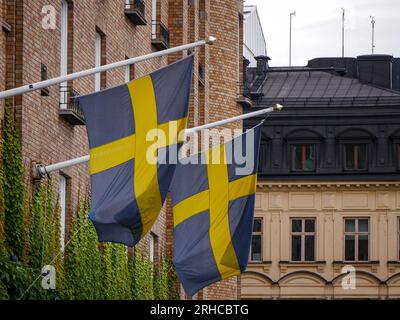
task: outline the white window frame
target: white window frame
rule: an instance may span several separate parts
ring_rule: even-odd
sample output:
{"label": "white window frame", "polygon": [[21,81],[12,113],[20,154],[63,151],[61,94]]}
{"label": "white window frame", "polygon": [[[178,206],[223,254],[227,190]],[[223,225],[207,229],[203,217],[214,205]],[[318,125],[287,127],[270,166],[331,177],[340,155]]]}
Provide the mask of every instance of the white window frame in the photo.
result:
{"label": "white window frame", "polygon": [[155,241],[156,243],[155,235],[151,232],[149,235],[149,258],[151,262],[154,262],[155,258]]}
{"label": "white window frame", "polygon": [[[101,66],[102,46],[102,37],[100,33],[96,31],[95,36],[95,67],[99,67]],[[96,92],[101,90],[101,73],[99,72],[95,74],[95,90]]]}
{"label": "white window frame", "polygon": [[[350,262],[369,262],[371,259],[371,221],[369,217],[345,217],[343,220],[343,261]],[[368,237],[368,260],[359,260],[358,254],[359,252],[359,247],[358,242],[359,236],[363,236],[361,235],[367,235]],[[346,260],[346,235],[353,235],[355,238],[355,252],[354,256],[355,260]],[[355,231],[353,232],[346,232],[346,221],[348,220],[355,220]],[[360,232],[359,229],[359,220],[367,220],[368,222],[368,232]]]}
{"label": "white window frame", "polygon": [[[60,35],[60,76],[64,76],[67,75],[68,69],[68,3],[66,0],[62,0],[61,2]],[[60,89],[60,109],[67,109],[67,99],[68,99],[66,91],[67,89],[67,82],[60,83],[60,88],[63,88],[62,90]]]}
{"label": "white window frame", "polygon": [[67,178],[61,174],[60,173],[59,180],[59,195],[60,217],[60,243],[62,251],[64,251],[65,246],[65,242],[66,212],[66,200],[67,182]]}
{"label": "white window frame", "polygon": [[252,262],[262,262],[263,260],[263,237],[264,219],[261,217],[254,217],[254,220],[260,220],[261,222],[261,231],[259,232],[254,232],[254,229],[252,233],[252,237],[251,242],[252,240],[254,235],[260,236],[261,240],[260,256],[260,260],[253,260],[252,258],[253,254],[252,241],[250,247],[250,252],[249,261]]}
{"label": "white window frame", "polygon": [[[317,218],[315,217],[294,217],[290,218],[290,261],[293,262],[299,263],[306,262],[313,262],[317,261]],[[305,242],[306,236],[313,236],[314,238],[314,260],[306,260],[305,257],[305,248],[306,246]],[[293,236],[300,236],[301,238],[301,259],[299,260],[293,260],[293,249],[292,240]],[[300,220],[302,224],[302,231],[300,232],[294,232],[292,228],[293,222],[295,220]],[[308,220],[314,220],[314,231],[312,232],[306,232],[305,229],[305,221]]]}
{"label": "white window frame", "polygon": [[130,65],[126,65],[128,66],[125,66],[125,83],[126,83],[130,81]]}
{"label": "white window frame", "polygon": [[152,19],[152,39],[155,39],[157,35],[156,33],[157,29],[156,20],[157,22],[157,0],[152,0]]}

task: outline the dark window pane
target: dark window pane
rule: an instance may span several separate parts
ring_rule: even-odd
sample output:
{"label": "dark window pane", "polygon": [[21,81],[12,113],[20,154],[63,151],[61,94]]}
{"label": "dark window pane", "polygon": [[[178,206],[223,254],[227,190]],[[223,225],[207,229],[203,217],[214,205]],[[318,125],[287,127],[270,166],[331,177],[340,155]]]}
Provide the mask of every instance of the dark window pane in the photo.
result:
{"label": "dark window pane", "polygon": [[251,256],[251,260],[254,261],[261,261],[261,235],[253,235],[252,239]]}
{"label": "dark window pane", "polygon": [[358,239],[358,260],[361,261],[368,261],[369,257],[368,252],[368,236],[366,235],[360,235]]}
{"label": "dark window pane", "polygon": [[400,144],[398,144],[397,147],[397,159],[398,169],[400,169]]}
{"label": "dark window pane", "polygon": [[309,219],[305,220],[305,232],[315,232],[315,220],[313,219]]}
{"label": "dark window pane", "polygon": [[315,237],[313,236],[305,236],[305,261],[314,261],[315,259]]}
{"label": "dark window pane", "polygon": [[353,219],[346,219],[345,222],[345,232],[355,232],[355,220]]}
{"label": "dark window pane", "polygon": [[315,168],[315,150],[314,145],[310,145],[306,146],[306,153],[305,166],[305,170],[309,171],[313,171]]}
{"label": "dark window pane", "polygon": [[261,219],[254,219],[253,226],[253,232],[261,232],[262,230],[262,226],[261,228],[262,224]]}
{"label": "dark window pane", "polygon": [[355,259],[355,236],[351,235],[346,235],[345,238],[345,260],[348,261],[354,261]]}
{"label": "dark window pane", "polygon": [[302,162],[302,153],[301,146],[293,146],[292,149],[292,153],[293,161],[292,165],[294,170],[302,170],[303,167]]}
{"label": "dark window pane", "polygon": [[292,261],[301,261],[301,236],[292,236]]}
{"label": "dark window pane", "polygon": [[315,146],[313,145],[293,145],[292,148],[292,170],[307,171],[311,171],[315,170]]}
{"label": "dark window pane", "polygon": [[364,144],[358,146],[358,168],[356,169],[365,170],[367,166],[367,146]]}
{"label": "dark window pane", "polygon": [[358,231],[361,232],[368,232],[368,219],[359,219],[358,222]]}
{"label": "dark window pane", "polygon": [[292,220],[292,232],[301,232],[302,230],[302,220],[299,220],[295,219],[297,220]]}
{"label": "dark window pane", "polygon": [[345,168],[349,170],[365,170],[367,167],[367,145],[365,144],[347,144],[344,146],[345,156]]}
{"label": "dark window pane", "polygon": [[354,154],[354,146],[352,145],[347,144],[346,146],[345,144],[345,168],[350,170],[355,169]]}

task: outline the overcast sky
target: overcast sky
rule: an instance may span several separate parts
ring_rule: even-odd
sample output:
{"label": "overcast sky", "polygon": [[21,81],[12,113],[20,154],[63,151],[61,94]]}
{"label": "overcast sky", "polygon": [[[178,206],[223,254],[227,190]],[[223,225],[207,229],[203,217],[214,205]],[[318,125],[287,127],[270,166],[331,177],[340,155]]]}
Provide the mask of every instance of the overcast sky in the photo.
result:
{"label": "overcast sky", "polygon": [[308,60],[318,57],[341,56],[342,45],[341,34],[342,18],[341,7],[345,8],[346,12],[345,31],[345,56],[353,57],[358,55],[371,53],[371,24],[370,15],[374,16],[376,21],[375,28],[375,53],[392,54],[400,58],[400,0],[280,0],[276,1],[258,0],[246,0],[245,5],[257,5],[266,40],[268,53],[272,60],[270,66],[287,66],[289,59],[289,13],[296,10],[296,15],[293,19],[292,38],[292,66],[306,65]]}

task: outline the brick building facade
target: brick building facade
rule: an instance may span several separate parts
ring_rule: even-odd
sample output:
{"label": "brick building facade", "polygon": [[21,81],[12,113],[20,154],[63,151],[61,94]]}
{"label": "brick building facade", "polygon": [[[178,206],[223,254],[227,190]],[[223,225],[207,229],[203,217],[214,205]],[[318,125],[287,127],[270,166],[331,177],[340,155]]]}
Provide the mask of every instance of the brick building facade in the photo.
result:
{"label": "brick building facade", "polygon": [[[238,101],[239,83],[242,79],[243,2],[239,0],[216,1],[204,0],[93,0],[82,1],[62,0],[52,1],[38,0],[0,0],[0,21],[2,28],[0,35],[0,90],[8,89],[69,73],[78,71],[202,39],[213,34],[218,40],[215,45],[196,48],[195,65],[191,98],[189,127],[241,114],[242,108]],[[20,131],[24,163],[29,186],[33,187],[32,167],[34,163],[50,164],[88,154],[87,137],[83,118],[75,103],[74,96],[89,93],[97,90],[111,87],[141,76],[184,57],[188,52],[181,52],[176,54],[142,62],[128,68],[121,68],[103,73],[99,76],[87,77],[15,97],[10,100],[14,118]],[[79,197],[85,195],[89,187],[88,165],[80,165],[52,174],[55,192],[65,198],[65,225],[67,237],[70,218],[75,211]],[[168,202],[151,233],[141,244],[155,254],[155,262],[162,252],[172,254],[172,213]],[[206,299],[217,298],[237,298],[237,280],[234,278],[207,288],[197,297]],[[1,120],[5,101],[0,101]],[[236,123],[231,126],[241,127],[241,123]]]}

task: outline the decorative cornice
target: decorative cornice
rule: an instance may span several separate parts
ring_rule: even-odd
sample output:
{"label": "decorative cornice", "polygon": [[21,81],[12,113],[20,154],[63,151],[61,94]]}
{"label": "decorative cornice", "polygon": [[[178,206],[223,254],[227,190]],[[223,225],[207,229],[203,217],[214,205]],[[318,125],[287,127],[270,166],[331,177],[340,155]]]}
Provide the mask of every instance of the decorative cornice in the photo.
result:
{"label": "decorative cornice", "polygon": [[358,181],[354,182],[344,181],[317,182],[303,181],[305,182],[297,181],[281,181],[277,182],[265,181],[257,181],[257,189],[260,191],[264,191],[268,189],[281,190],[288,190],[295,191],[300,189],[304,190],[305,189],[324,189],[333,191],[339,189],[349,189],[347,190],[356,189],[385,189],[400,188],[400,181],[387,181],[362,182]]}

